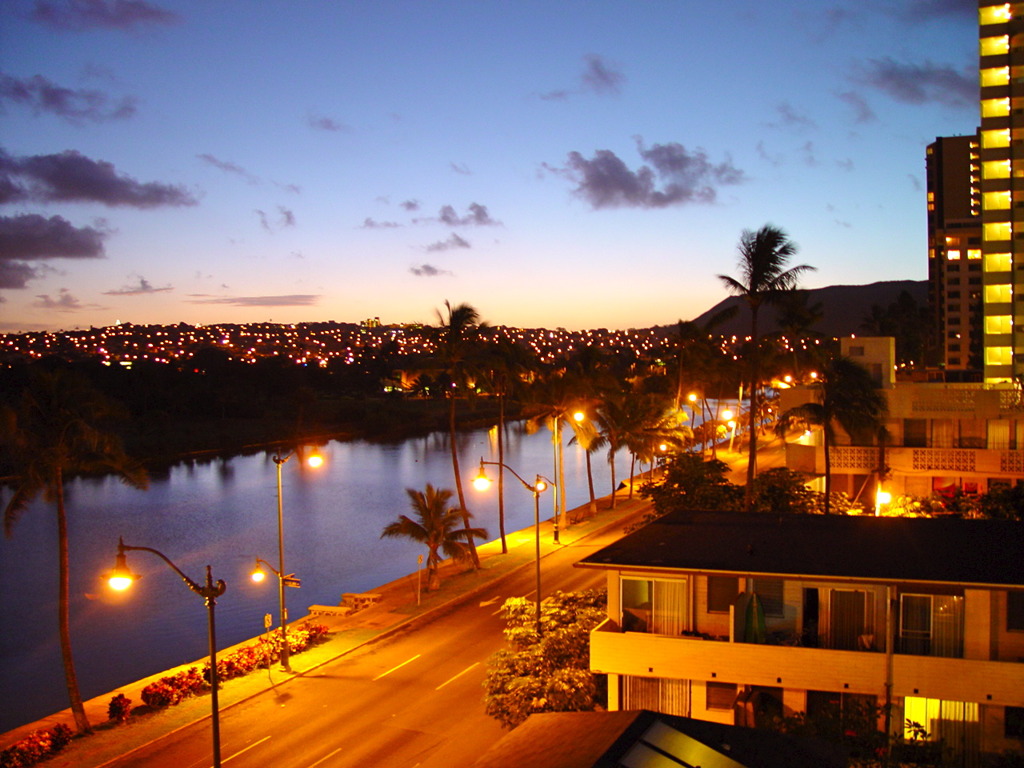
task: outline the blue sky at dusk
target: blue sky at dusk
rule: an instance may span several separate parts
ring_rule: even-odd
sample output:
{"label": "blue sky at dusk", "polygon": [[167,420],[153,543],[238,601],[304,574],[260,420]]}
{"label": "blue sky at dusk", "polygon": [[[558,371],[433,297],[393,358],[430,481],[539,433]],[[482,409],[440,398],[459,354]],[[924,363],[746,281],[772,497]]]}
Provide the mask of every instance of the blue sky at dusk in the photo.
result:
{"label": "blue sky at dusk", "polygon": [[143,323],[354,321],[378,315],[384,322],[433,322],[444,301],[472,303],[493,324],[533,327],[645,327],[695,317],[727,295],[716,274],[734,274],[739,233],[769,222],[784,228],[801,249],[795,262],[817,266],[805,287],[926,278],[925,147],[938,136],[972,133],[977,125],[977,5],[971,0],[807,0],[463,2],[256,0],[4,0],[0,5],[0,332]]}

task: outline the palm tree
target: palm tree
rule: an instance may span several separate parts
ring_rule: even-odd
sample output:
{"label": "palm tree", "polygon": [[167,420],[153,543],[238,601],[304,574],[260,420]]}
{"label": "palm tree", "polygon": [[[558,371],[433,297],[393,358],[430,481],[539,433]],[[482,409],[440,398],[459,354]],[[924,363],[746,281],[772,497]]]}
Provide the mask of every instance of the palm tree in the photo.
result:
{"label": "palm tree", "polygon": [[802,424],[822,427],[824,440],[825,482],[825,514],[830,514],[831,476],[831,448],[835,441],[835,424],[839,425],[853,440],[866,442],[876,437],[883,438],[887,404],[885,396],[876,386],[869,371],[857,362],[847,357],[835,356],[826,363],[814,386],[817,390],[815,400],[787,410],[780,418],[777,431],[783,434],[796,424]]}
{"label": "palm tree", "polygon": [[54,505],[57,517],[59,577],[58,624],[65,679],[72,711],[78,732],[84,733],[90,730],[77,681],[70,636],[69,548],[64,483],[68,475],[78,473],[115,472],[125,482],[139,488],[146,487],[146,476],[142,469],[126,456],[118,438],[106,429],[107,423],[119,414],[117,408],[83,378],[61,370],[36,372],[16,404],[4,407],[0,427],[0,438],[8,450],[14,469],[14,491],[4,510],[4,528],[7,536],[11,536],[15,522],[31,501],[40,494]]}
{"label": "palm tree", "polygon": [[437,589],[440,584],[438,569],[443,555],[459,562],[472,561],[476,550],[471,546],[474,538],[486,539],[487,533],[485,529],[467,526],[460,528],[459,524],[469,517],[467,511],[448,505],[453,491],[446,489],[435,489],[431,484],[427,484],[425,490],[406,489],[415,518],[404,515],[386,526],[380,537],[405,537],[425,544],[428,550],[427,565],[428,576],[427,591]]}
{"label": "palm tree", "polygon": [[[456,437],[456,401],[460,393],[472,394],[475,370],[473,357],[477,331],[484,326],[479,320],[479,313],[472,305],[462,303],[454,307],[445,300],[446,316],[437,311],[437,365],[448,380],[445,396],[448,400],[449,430],[449,439],[455,484],[460,508],[463,512],[465,529],[469,529],[470,514],[465,500],[460,469]],[[474,567],[480,567],[474,540],[470,537],[469,541]]]}
{"label": "palm tree", "polygon": [[[787,267],[789,260],[797,251],[797,247],[780,228],[767,224],[756,231],[743,230],[738,247],[740,280],[723,274],[718,277],[732,293],[743,298],[751,312],[751,328],[749,372],[749,395],[750,413],[757,414],[760,382],[760,359],[758,317],[760,307],[766,303],[774,303],[784,294],[795,289],[802,274],[815,268],[807,265]],[[757,427],[756,419],[752,419],[750,428],[746,494],[748,504],[752,502],[753,480],[756,473]]]}

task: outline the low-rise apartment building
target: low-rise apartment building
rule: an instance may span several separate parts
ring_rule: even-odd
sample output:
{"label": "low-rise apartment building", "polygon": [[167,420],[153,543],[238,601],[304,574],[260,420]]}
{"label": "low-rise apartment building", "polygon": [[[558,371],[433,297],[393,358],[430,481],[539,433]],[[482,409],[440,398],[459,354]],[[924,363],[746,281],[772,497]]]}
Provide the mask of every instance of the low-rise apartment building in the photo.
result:
{"label": "low-rise apartment building", "polygon": [[967,756],[967,765],[979,755],[1024,747],[1024,525],[1012,521],[749,514],[698,512],[667,515],[584,559],[577,566],[607,571],[608,618],[591,633],[591,670],[609,675],[609,710],[646,709],[728,724],[753,725],[765,717],[809,713],[857,702],[877,705],[883,713],[878,727],[900,735],[907,720],[921,724],[931,737]]}

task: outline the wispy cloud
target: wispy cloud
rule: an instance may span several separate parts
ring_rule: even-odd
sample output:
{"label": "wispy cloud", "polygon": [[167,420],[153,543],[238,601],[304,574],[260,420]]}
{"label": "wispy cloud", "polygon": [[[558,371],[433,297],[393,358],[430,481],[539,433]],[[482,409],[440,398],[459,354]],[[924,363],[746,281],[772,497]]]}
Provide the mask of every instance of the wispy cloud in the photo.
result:
{"label": "wispy cloud", "polygon": [[352,130],[351,126],[326,116],[311,114],[307,116],[307,124],[313,129],[327,132],[346,133],[350,133]]}
{"label": "wispy cloud", "polygon": [[767,123],[771,127],[777,128],[779,127],[799,129],[813,129],[817,127],[813,119],[807,115],[797,111],[789,102],[783,102],[775,106],[775,110],[779,118],[779,122]]}
{"label": "wispy cloud", "polygon": [[36,300],[32,305],[36,307],[50,310],[66,312],[73,312],[84,308],[79,299],[72,295],[67,288],[60,288],[57,297],[52,297],[47,294],[41,294],[36,296]]}
{"label": "wispy cloud", "polygon": [[31,15],[32,19],[42,24],[60,29],[80,31],[90,29],[108,29],[127,30],[150,24],[169,24],[179,21],[179,15],[144,0],[36,0]]}
{"label": "wispy cloud", "polygon": [[136,99],[127,96],[115,101],[101,91],[84,89],[72,89],[58,85],[40,75],[21,79],[0,72],[0,103],[5,101],[28,107],[36,114],[46,113],[55,115],[73,124],[77,124],[85,121],[98,123],[132,117],[136,112]]}
{"label": "wispy cloud", "polygon": [[420,210],[420,201],[415,199],[410,199],[402,202],[400,205],[403,209],[409,212],[414,212]]}
{"label": "wispy cloud", "polygon": [[702,149],[690,151],[678,143],[654,144],[648,149],[641,139],[637,139],[638,153],[647,164],[633,170],[611,150],[598,150],[590,160],[578,152],[570,152],[564,167],[545,166],[549,171],[575,182],[574,194],[589,203],[593,209],[626,207],[639,208],[657,208],[694,203],[711,203],[717,200],[717,187],[741,183],[746,175],[729,160],[713,164]]}
{"label": "wispy cloud", "polygon": [[457,234],[453,233],[447,240],[439,241],[426,246],[425,250],[429,252],[440,252],[455,249],[471,248],[471,244]]}
{"label": "wispy cloud", "polygon": [[626,78],[619,70],[598,54],[589,54],[584,57],[584,69],[579,78],[579,86],[577,90],[567,89],[557,89],[540,94],[541,99],[549,101],[564,101],[574,95],[584,94],[607,95],[617,95],[621,90]]}
{"label": "wispy cloud", "polygon": [[409,271],[416,276],[427,277],[431,277],[454,274],[452,272],[438,268],[430,264],[425,263],[421,265],[410,267]]}
{"label": "wispy cloud", "polygon": [[114,207],[121,206],[144,209],[166,206],[188,206],[197,204],[195,198],[182,187],[156,182],[143,183],[117,172],[112,163],[89,159],[76,151],[70,150],[57,154],[14,157],[0,149],[0,203],[31,202],[94,202]]}
{"label": "wispy cloud", "polygon": [[188,299],[189,303],[198,304],[246,306],[311,306],[317,304],[320,299],[320,295],[298,294],[291,295],[259,296],[221,297],[211,297],[200,295],[196,295]]}
{"label": "wispy cloud", "polygon": [[360,227],[364,229],[389,229],[402,227],[402,225],[397,222],[391,221],[383,221],[379,222],[368,216]]}
{"label": "wispy cloud", "polygon": [[876,121],[878,118],[864,97],[858,93],[848,91],[837,94],[837,98],[851,108],[854,114],[854,119],[855,123],[862,124]]}
{"label": "wispy cloud", "polygon": [[204,153],[196,156],[205,163],[226,173],[239,176],[249,183],[254,185],[260,183],[260,179],[241,166],[233,162],[220,159],[208,153]]}
{"label": "wispy cloud", "polygon": [[486,206],[473,202],[468,207],[468,212],[463,216],[459,216],[452,205],[446,205],[441,208],[437,220],[449,226],[497,226],[501,223],[491,218]]}
{"label": "wispy cloud", "polygon": [[163,292],[168,292],[173,290],[172,286],[159,287],[155,287],[147,280],[140,275],[132,275],[138,280],[137,284],[130,284],[114,290],[105,291],[104,295],[124,296],[141,295]]}
{"label": "wispy cloud", "polygon": [[282,206],[278,206],[278,212],[277,227],[271,224],[268,214],[264,211],[260,209],[254,209],[254,213],[258,216],[262,228],[268,232],[273,232],[280,228],[294,227],[296,223],[295,214],[289,209]]}
{"label": "wispy cloud", "polygon": [[968,68],[959,71],[948,65],[940,65],[927,61],[922,64],[902,63],[888,57],[866,61],[854,74],[854,80],[883,92],[895,100],[907,104],[918,104],[935,103],[954,108],[968,107],[977,108],[978,90],[977,72]]}

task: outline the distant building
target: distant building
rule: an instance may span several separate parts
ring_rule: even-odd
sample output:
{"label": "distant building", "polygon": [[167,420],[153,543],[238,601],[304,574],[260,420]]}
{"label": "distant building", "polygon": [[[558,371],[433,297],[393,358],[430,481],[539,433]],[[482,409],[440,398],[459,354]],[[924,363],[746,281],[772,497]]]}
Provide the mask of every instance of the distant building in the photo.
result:
{"label": "distant building", "polygon": [[930,346],[937,352],[937,362],[948,370],[981,370],[983,346],[982,275],[982,233],[978,191],[976,181],[979,165],[977,135],[938,138],[928,146],[926,156],[929,302],[933,315]]}
{"label": "distant building", "polygon": [[590,633],[591,670],[608,674],[609,710],[645,709],[732,725],[760,725],[777,716],[832,714],[865,705],[879,706],[879,730],[903,735],[907,720],[922,725],[929,737],[964,757],[963,765],[975,765],[982,754],[1024,749],[1024,525],[1014,521],[696,512],[669,514],[583,559],[576,566],[602,570],[607,574],[608,618]]}
{"label": "distant building", "polygon": [[[1014,485],[1024,480],[1024,401],[1020,390],[1007,384],[896,382],[894,339],[886,337],[849,337],[840,340],[841,353],[868,368],[889,404],[884,445],[877,440],[868,445],[852,445],[848,436],[836,425],[836,438],[830,450],[833,492],[842,492],[872,508],[878,491],[883,490],[894,498],[900,495],[928,498],[935,494],[950,496],[955,492],[985,493],[999,486]],[[814,478],[810,486],[822,491],[825,460],[821,429],[787,436],[786,466]],[[779,408],[782,412],[817,398],[817,389],[812,386],[780,390]]]}
{"label": "distant building", "polygon": [[1024,208],[1017,180],[1024,178],[1024,95],[1012,92],[1020,82],[1019,68],[1024,61],[1024,35],[1020,35],[1024,3],[994,3],[990,0],[979,0],[979,60],[981,127],[979,132],[984,324],[984,382],[1012,381],[1024,372],[1024,296],[1019,295],[1024,284]]}

